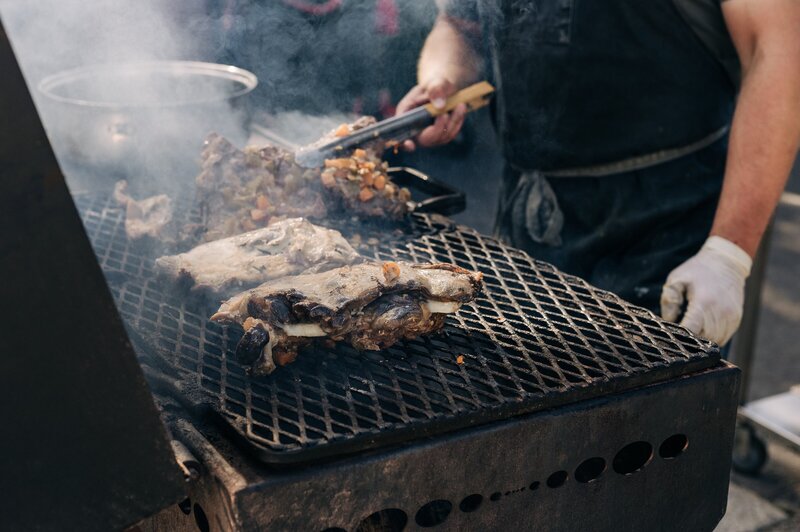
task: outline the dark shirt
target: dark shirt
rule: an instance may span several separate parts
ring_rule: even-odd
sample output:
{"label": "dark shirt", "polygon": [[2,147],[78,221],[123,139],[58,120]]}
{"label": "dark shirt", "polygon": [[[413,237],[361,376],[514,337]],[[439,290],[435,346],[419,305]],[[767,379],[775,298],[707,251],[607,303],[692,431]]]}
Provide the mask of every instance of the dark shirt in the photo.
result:
{"label": "dark shirt", "polygon": [[496,118],[507,161],[518,168],[550,170],[602,164],[689,144],[726,125],[731,119],[736,89],[725,69],[693,31],[672,0],[591,0],[451,0],[444,8],[448,16],[478,23],[498,90]]}

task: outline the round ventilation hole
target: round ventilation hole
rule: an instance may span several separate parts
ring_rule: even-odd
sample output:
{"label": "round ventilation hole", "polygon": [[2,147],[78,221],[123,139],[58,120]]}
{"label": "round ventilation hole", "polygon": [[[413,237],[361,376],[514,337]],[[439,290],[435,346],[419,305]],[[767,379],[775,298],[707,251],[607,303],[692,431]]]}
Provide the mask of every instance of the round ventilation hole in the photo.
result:
{"label": "round ventilation hole", "polygon": [[606,469],[606,461],[601,457],[592,457],[582,462],[576,469],[574,475],[575,480],[582,483],[587,483],[595,481],[603,474]]}
{"label": "round ventilation hole", "polygon": [[551,488],[557,488],[562,486],[566,481],[568,477],[568,473],[564,470],[555,472],[549,476],[546,482],[547,486]]}
{"label": "round ventilation hole", "polygon": [[684,452],[688,447],[688,438],[683,434],[674,434],[665,440],[659,447],[659,455],[665,459],[674,459]]}
{"label": "round ventilation hole", "polygon": [[402,510],[394,508],[390,508],[381,510],[370,515],[361,522],[355,532],[373,532],[377,530],[384,532],[401,532],[405,527],[408,521],[408,515]]}
{"label": "round ventilation hole", "polygon": [[499,501],[502,496],[502,493],[500,492],[495,492],[490,495],[490,500],[494,502]]}
{"label": "round ventilation hole", "polygon": [[179,508],[183,514],[188,515],[191,513],[192,509],[192,504],[191,499],[187,497],[187,498],[177,504]]}
{"label": "round ventilation hole", "polygon": [[537,490],[540,486],[540,482],[538,481],[533,481],[529,486],[529,488],[532,492],[533,491]]}
{"label": "round ventilation hole", "polygon": [[200,505],[194,503],[193,508],[195,520],[197,527],[200,532],[209,532],[210,528],[209,522],[207,517],[204,511]]}
{"label": "round ventilation hole", "polygon": [[613,460],[612,466],[615,472],[624,475],[630,475],[641,470],[646,465],[649,463],[653,456],[653,448],[650,443],[642,441],[638,441],[629,444],[622,448],[616,455]]}
{"label": "round ventilation hole", "polygon": [[415,522],[421,527],[426,528],[436,526],[445,522],[452,511],[452,503],[447,500],[434,500],[422,506],[415,515]]}
{"label": "round ventilation hole", "polygon": [[475,511],[479,508],[483,500],[483,496],[479,494],[473,494],[467,496],[461,501],[459,505],[459,509],[463,512],[468,513]]}

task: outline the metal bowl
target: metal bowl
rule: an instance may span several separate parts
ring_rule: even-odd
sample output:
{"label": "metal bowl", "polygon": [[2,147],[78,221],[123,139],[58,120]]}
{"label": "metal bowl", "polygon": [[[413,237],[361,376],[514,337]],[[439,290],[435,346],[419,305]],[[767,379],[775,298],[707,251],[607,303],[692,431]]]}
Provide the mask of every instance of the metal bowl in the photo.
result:
{"label": "metal bowl", "polygon": [[214,130],[242,144],[246,139],[249,114],[246,108],[246,97],[259,83],[253,73],[234,66],[192,61],[150,61],[87,66],[60,72],[42,79],[37,86],[42,98],[42,119],[60,160],[75,171],[135,179],[140,177],[156,180],[195,172],[203,138]]}

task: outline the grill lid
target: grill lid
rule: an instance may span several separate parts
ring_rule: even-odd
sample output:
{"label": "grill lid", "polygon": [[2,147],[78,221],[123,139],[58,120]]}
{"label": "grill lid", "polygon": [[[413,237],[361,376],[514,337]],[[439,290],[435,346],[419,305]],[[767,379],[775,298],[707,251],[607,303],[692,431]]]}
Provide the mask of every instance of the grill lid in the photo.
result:
{"label": "grill lid", "polygon": [[153,258],[125,242],[123,212],[102,195],[78,198],[85,223],[104,269],[119,273],[111,287],[126,322],[150,345],[142,355],[154,357],[179,377],[183,397],[190,400],[201,414],[221,422],[246,448],[266,463],[281,464],[306,462],[405,441],[644,385],[712,366],[719,361],[719,350],[711,343],[699,340],[683,329],[559,271],[497,241],[437,217],[414,214],[409,231],[364,247],[362,253],[383,260],[449,262],[484,273],[485,293],[449,318],[443,333],[400,343],[381,352],[358,352],[346,345],[301,350],[298,360],[266,377],[250,378],[232,354],[241,333],[207,321],[212,309],[200,309],[162,289],[151,270]]}
{"label": "grill lid", "polygon": [[5,75],[0,87],[0,270],[0,300],[3,305],[0,338],[0,410],[2,414],[2,452],[0,456],[0,512],[5,530],[121,530],[181,499],[185,488],[165,431],[96,260],[3,29],[0,24],[0,71]]}

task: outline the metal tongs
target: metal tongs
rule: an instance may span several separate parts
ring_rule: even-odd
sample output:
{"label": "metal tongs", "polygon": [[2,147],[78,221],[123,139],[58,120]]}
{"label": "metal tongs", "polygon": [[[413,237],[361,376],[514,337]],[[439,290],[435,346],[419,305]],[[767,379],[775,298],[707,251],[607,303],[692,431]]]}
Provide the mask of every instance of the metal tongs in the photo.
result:
{"label": "metal tongs", "polygon": [[481,108],[488,104],[495,87],[484,81],[461,90],[446,100],[444,108],[437,108],[429,103],[403,114],[376,123],[321,145],[313,144],[299,149],[295,154],[295,160],[301,166],[308,168],[321,167],[326,159],[345,156],[350,151],[379,138],[385,140],[388,148],[412,137],[434,122],[436,117],[452,110],[461,103],[466,104],[468,112]]}

